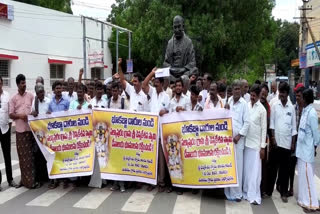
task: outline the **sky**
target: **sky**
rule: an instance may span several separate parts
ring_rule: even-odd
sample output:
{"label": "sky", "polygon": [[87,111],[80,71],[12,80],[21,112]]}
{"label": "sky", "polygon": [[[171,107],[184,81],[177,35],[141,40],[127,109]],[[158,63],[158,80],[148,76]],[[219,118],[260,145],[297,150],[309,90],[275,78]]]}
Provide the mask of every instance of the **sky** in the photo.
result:
{"label": "sky", "polygon": [[[72,8],[74,15],[83,15],[105,20],[110,13],[111,11],[111,5],[116,2],[114,1],[116,0],[71,0],[72,2]],[[302,5],[302,0],[276,0],[276,5],[272,12],[273,16],[278,19],[278,18],[292,22],[295,21],[300,21],[298,20],[293,19],[293,17],[298,17],[300,14],[298,7]]]}

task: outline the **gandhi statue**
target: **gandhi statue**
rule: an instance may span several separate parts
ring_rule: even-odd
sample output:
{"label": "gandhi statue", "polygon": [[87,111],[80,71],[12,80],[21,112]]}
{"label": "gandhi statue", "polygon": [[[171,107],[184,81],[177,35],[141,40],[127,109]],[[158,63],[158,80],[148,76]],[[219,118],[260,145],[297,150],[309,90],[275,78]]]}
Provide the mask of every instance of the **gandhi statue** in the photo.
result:
{"label": "gandhi statue", "polygon": [[193,45],[191,40],[184,32],[184,21],[182,17],[178,15],[174,17],[173,22],[173,26],[174,34],[168,43],[165,56],[165,60],[163,64],[164,67],[170,67],[170,74],[175,78],[179,78],[183,75],[188,75],[188,76],[192,73],[197,72],[196,66],[195,55]]}

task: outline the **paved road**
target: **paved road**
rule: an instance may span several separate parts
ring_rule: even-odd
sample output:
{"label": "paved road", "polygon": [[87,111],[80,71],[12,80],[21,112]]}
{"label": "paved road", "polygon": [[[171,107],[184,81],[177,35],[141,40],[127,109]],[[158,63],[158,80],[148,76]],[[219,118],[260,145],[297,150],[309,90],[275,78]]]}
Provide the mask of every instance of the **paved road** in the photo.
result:
{"label": "paved road", "polygon": [[[275,192],[272,198],[263,200],[261,206],[254,206],[245,201],[239,203],[231,202],[224,200],[222,190],[203,191],[196,195],[192,195],[190,191],[178,197],[175,193],[157,193],[157,191],[148,192],[145,186],[142,190],[129,189],[126,193],[114,192],[109,191],[110,187],[100,189],[94,189],[86,187],[81,187],[64,189],[60,188],[48,191],[47,184],[36,190],[29,190],[25,188],[16,189],[7,187],[7,182],[2,183],[3,190],[0,194],[0,214],[13,214],[17,213],[30,214],[52,214],[75,213],[79,214],[98,213],[109,214],[122,213],[126,214],[133,213],[168,214],[199,214],[214,213],[221,214],[226,213],[235,214],[239,213],[250,214],[271,214],[276,213],[283,214],[287,214],[303,213],[302,209],[296,205],[296,198],[292,196],[287,204],[282,203],[280,199],[279,193]],[[20,172],[15,143],[13,141],[12,147],[13,171],[14,179],[19,182],[20,176]],[[320,160],[317,156],[316,163],[316,185],[320,199]],[[1,151],[0,156],[0,168],[3,175],[2,179],[6,181],[5,174],[4,165]]]}

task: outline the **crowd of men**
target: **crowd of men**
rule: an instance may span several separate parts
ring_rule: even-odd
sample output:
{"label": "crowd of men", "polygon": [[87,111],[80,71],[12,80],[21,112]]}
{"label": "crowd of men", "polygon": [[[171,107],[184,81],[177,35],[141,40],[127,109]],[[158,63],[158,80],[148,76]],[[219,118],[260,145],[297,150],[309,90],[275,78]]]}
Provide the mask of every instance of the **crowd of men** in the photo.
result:
{"label": "crowd of men", "polygon": [[[52,87],[52,93],[45,93],[43,77],[36,78],[35,93],[26,91],[26,77],[20,73],[16,78],[18,93],[12,96],[2,89],[3,80],[0,76],[0,138],[5,164],[8,186],[18,188],[22,186],[33,189],[40,187],[43,181],[47,180],[46,162],[36,143],[28,124],[28,115],[48,114],[60,111],[100,108],[125,109],[138,112],[152,112],[162,116],[171,112],[192,111],[203,111],[222,108],[231,109],[233,117],[233,131],[239,187],[224,188],[225,195],[228,200],[238,202],[244,199],[255,205],[261,204],[261,199],[272,196],[274,188],[279,192],[284,203],[288,203],[288,198],[294,195],[294,181],[296,165],[298,172],[298,203],[307,213],[319,209],[317,194],[314,179],[314,160],[316,147],[319,143],[318,124],[318,116],[312,105],[314,98],[312,89],[306,89],[300,82],[294,89],[297,104],[293,105],[289,97],[290,88],[287,82],[272,82],[271,94],[267,85],[258,81],[249,88],[248,82],[244,80],[236,80],[228,87],[224,81],[214,81],[210,74],[200,76],[193,74],[179,78],[170,82],[168,78],[156,78],[156,67],[144,79],[140,73],[134,73],[131,81],[127,82],[121,68],[121,58],[119,64],[119,72],[107,79],[103,83],[97,80],[82,84],[82,70],[80,70],[78,83],[72,77],[65,82],[56,81]],[[170,192],[174,190],[179,194],[183,194],[184,189],[172,187],[162,147],[159,147],[158,164],[158,192]],[[14,121],[16,129],[16,142],[21,174],[21,182],[16,185],[12,176],[10,138],[11,129],[10,119]],[[78,186],[80,178],[69,178],[71,179],[50,180],[48,187],[52,189],[61,184],[66,187],[71,184]],[[124,192],[131,183],[114,181],[111,190]],[[136,183],[136,187],[141,189],[141,183]],[[149,185],[147,189],[152,190],[154,186]],[[198,190],[191,190],[195,195]]]}

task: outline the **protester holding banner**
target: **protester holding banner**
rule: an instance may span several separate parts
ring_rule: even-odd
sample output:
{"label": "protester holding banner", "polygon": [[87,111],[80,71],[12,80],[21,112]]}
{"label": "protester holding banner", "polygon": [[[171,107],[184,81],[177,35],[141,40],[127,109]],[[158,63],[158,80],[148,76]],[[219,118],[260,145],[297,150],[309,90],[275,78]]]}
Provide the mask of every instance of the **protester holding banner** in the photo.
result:
{"label": "protester holding banner", "polygon": [[32,103],[34,98],[32,93],[26,92],[26,79],[23,74],[19,74],[16,78],[16,82],[18,89],[18,93],[11,98],[9,106],[9,115],[11,119],[13,119],[16,124],[16,141],[19,160],[21,173],[21,182],[18,186],[24,186],[28,188],[39,188],[41,184],[36,181],[36,174],[34,158],[33,149],[35,142],[33,135],[28,124],[28,115],[31,114]]}
{"label": "protester holding banner", "polygon": [[[5,164],[6,175],[8,184],[11,187],[16,187],[17,185],[14,181],[12,175],[11,154],[11,127],[9,124],[9,103],[10,97],[9,93],[3,90],[3,80],[1,76],[0,77],[0,132],[0,138],[2,151]],[[2,180],[1,169],[0,171],[0,192],[1,190],[1,184]]]}
{"label": "protester holding banner", "polygon": [[210,96],[207,97],[204,108],[207,109],[215,109],[224,108],[224,105],[222,100],[218,94],[217,85],[217,83],[212,83],[210,86],[210,92],[209,90]]}
{"label": "protester holding banner", "polygon": [[[155,78],[154,81],[154,87],[150,86],[149,83],[150,81],[155,75],[157,68],[154,68],[150,74],[146,77],[142,84],[142,88],[143,88],[145,93],[150,96],[150,108],[151,112],[158,114],[161,116],[168,112],[169,105],[170,101],[169,96],[163,89],[164,79],[160,77],[161,78]],[[171,186],[171,184],[167,182],[166,181],[168,177],[168,172],[164,155],[162,147],[160,146],[159,145],[158,156],[158,192],[164,192],[165,188],[165,186]],[[147,190],[152,190],[153,186],[149,186]],[[159,138],[159,144],[161,145],[161,140]]]}
{"label": "protester holding banner", "polygon": [[[36,96],[33,102],[32,107],[32,112],[31,114],[36,118],[39,114],[42,115],[47,113],[49,108],[50,100],[48,97],[45,97],[45,92],[44,87],[42,83],[37,83],[35,87],[35,90]],[[49,181],[48,180],[48,174],[46,165],[46,161],[41,151],[40,150],[38,145],[36,145],[35,154],[35,160],[36,164],[37,176],[38,181],[43,182]]]}
{"label": "protester holding banner", "polygon": [[62,83],[59,81],[55,81],[52,87],[54,90],[54,95],[49,105],[49,109],[48,113],[63,111],[67,111],[69,108],[70,103],[67,99],[62,96]]}
{"label": "protester holding banner", "polygon": [[[67,111],[69,108],[70,103],[69,102],[67,99],[62,96],[62,83],[59,81],[55,81],[52,87],[54,90],[54,95],[49,105],[49,108],[48,113],[58,112],[63,111]],[[60,184],[55,180],[50,180],[50,183],[48,187],[49,189],[53,189],[55,188]],[[68,186],[68,181],[65,179],[63,184],[64,188],[67,188]]]}
{"label": "protester holding banner", "polygon": [[175,85],[175,95],[171,100],[169,106],[169,112],[177,112],[184,111],[190,108],[190,99],[185,95],[183,93],[184,84],[182,79],[180,78],[176,80]]}
{"label": "protester holding banner", "polygon": [[265,109],[259,100],[260,92],[260,87],[258,84],[254,84],[250,90],[250,102],[248,103],[249,111],[249,128],[246,137],[244,153],[244,161],[243,194],[243,198],[247,200],[251,203],[255,205],[261,204],[260,183],[261,185],[261,159],[264,159],[265,154],[266,140],[267,118]]}
{"label": "protester holding banner", "polygon": [[103,85],[102,83],[98,81],[95,86],[96,90],[96,96],[90,101],[90,105],[91,104],[93,108],[106,108],[107,106],[107,100],[103,98]]}
{"label": "protester holding banner", "polygon": [[78,86],[77,91],[77,95],[78,99],[71,102],[69,108],[69,110],[74,110],[89,109],[87,108],[91,109],[92,107],[92,105],[84,99],[85,93],[85,86],[82,84]]}
{"label": "protester holding banner", "polygon": [[233,96],[229,100],[227,106],[233,113],[232,117],[233,117],[232,123],[233,133],[233,141],[235,145],[236,159],[237,169],[238,181],[239,187],[229,187],[224,190],[227,199],[233,201],[240,202],[243,196],[242,189],[243,167],[243,160],[245,143],[245,139],[244,139],[248,132],[249,126],[249,114],[248,105],[246,101],[241,97],[241,80],[235,80],[232,85],[233,92]]}
{"label": "protester holding banner", "polygon": [[197,86],[196,85],[192,85],[190,88],[191,96],[190,95],[190,100],[191,104],[188,107],[187,111],[201,111],[203,110],[203,106],[198,102],[199,96],[200,91],[199,90]]}

